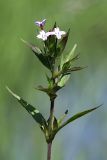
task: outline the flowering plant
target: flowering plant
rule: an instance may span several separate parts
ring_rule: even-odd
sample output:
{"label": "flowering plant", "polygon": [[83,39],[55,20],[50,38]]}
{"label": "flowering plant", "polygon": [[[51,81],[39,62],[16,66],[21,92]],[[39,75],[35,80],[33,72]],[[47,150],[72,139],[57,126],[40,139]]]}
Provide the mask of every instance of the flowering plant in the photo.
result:
{"label": "flowering plant", "polygon": [[74,62],[78,59],[79,55],[77,53],[75,56],[75,50],[77,46],[77,44],[75,44],[72,50],[66,55],[62,54],[66,46],[68,39],[70,30],[66,31],[68,32],[63,31],[62,32],[56,24],[56,22],[50,31],[46,32],[44,29],[46,21],[46,19],[42,20],[44,21],[36,21],[35,23],[40,29],[40,31],[36,38],[43,40],[43,48],[41,49],[36,46],[29,43],[23,40],[22,41],[29,47],[30,47],[33,52],[43,65],[50,71],[51,75],[51,76],[46,75],[47,80],[48,82],[48,86],[46,87],[41,86],[41,85],[37,87],[37,89],[44,92],[49,96],[50,100],[50,114],[47,120],[44,117],[39,111],[39,110],[34,107],[30,104],[28,103],[22,98],[17,95],[13,92],[7,87],[7,89],[18,101],[29,113],[39,125],[40,128],[44,134],[46,141],[48,145],[47,160],[51,160],[51,149],[52,143],[56,134],[65,126],[75,120],[83,116],[88,113],[93,111],[102,105],[100,105],[94,108],[92,108],[76,114],[71,117],[67,120],[65,122],[65,118],[68,113],[67,109],[64,114],[61,118],[57,119],[54,114],[54,110],[55,106],[54,103],[57,96],[57,92],[64,87],[69,79],[72,72],[77,71],[78,71],[84,68],[79,66],[74,66]]}

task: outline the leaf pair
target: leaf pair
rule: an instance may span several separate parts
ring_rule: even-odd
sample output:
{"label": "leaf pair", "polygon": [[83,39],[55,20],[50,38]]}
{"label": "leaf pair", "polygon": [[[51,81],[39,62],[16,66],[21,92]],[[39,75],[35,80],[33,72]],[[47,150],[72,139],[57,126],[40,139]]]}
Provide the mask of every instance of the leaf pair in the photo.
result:
{"label": "leaf pair", "polygon": [[53,85],[52,87],[45,88],[40,85],[39,85],[37,89],[46,93],[50,98],[51,99],[53,99],[57,97],[56,92],[61,89],[61,87],[57,85]]}
{"label": "leaf pair", "polygon": [[[60,67],[62,70],[63,65],[67,62],[72,60],[73,62],[74,58],[75,51],[77,47],[77,44],[75,44],[73,48],[66,56],[65,58],[62,54],[61,59]],[[79,57],[77,56],[79,55],[75,56],[76,58],[75,59]]]}
{"label": "leaf pair", "polygon": [[70,77],[71,72],[73,71],[77,71],[82,69],[85,67],[72,67],[72,63],[76,60],[78,59],[78,55],[75,56],[74,53],[75,55],[75,50],[77,46],[77,44],[75,44],[73,48],[70,52],[70,53],[67,54],[65,58],[62,54],[61,58],[60,67],[59,66],[60,70],[61,76],[59,83],[58,81],[58,86],[62,87],[65,86],[65,85],[69,79]]}
{"label": "leaf pair", "polygon": [[53,140],[57,132],[68,124],[81,117],[95,110],[101,106],[101,105],[98,106],[94,108],[87,110],[84,111],[76,114],[63,123],[62,123],[65,117],[68,112],[68,109],[65,113],[64,116],[62,116],[58,121],[54,116],[53,119],[53,123],[51,132],[50,133],[49,126],[49,118],[48,121],[46,121],[42,114],[38,111],[40,110],[38,110],[31,105],[29,104],[23,99],[14,93],[7,87],[6,88],[9,92],[10,93],[11,93],[14,98],[17,99],[17,100],[28,112],[34,119],[37,122],[44,133],[46,138],[46,140],[48,143]]}

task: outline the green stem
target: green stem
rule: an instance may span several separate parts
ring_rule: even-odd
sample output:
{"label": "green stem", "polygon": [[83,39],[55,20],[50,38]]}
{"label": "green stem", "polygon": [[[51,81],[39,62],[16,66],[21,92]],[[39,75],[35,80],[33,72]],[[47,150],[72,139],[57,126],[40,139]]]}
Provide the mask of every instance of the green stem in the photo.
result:
{"label": "green stem", "polygon": [[47,160],[51,160],[51,154],[52,142],[50,143],[48,143],[47,146],[48,149],[47,154]]}
{"label": "green stem", "polygon": [[[49,125],[48,132],[50,139],[50,141],[47,145],[48,150],[47,153],[47,160],[51,160],[51,153],[52,143],[53,139],[51,139],[52,137],[51,138],[52,134],[53,127],[54,113],[54,102],[56,97],[54,97],[52,96],[54,95],[50,96],[50,112]],[[53,85],[53,87],[55,83],[55,79],[53,77],[54,70],[54,66],[53,64],[52,73]]]}
{"label": "green stem", "polygon": [[[55,97],[52,96],[54,95],[50,96],[50,104],[51,102],[50,107],[50,115],[49,128],[49,129],[50,134],[53,128],[53,124],[54,112],[54,105]],[[55,82],[55,78],[53,78],[54,70],[54,66],[53,64],[52,75],[53,85],[54,87]]]}

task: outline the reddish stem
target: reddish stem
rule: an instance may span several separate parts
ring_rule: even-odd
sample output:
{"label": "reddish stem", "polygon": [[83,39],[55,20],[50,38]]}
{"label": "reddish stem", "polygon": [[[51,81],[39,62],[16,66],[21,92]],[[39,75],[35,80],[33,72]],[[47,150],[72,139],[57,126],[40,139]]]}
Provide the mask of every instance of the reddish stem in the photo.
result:
{"label": "reddish stem", "polygon": [[51,141],[48,145],[47,158],[47,160],[51,160],[51,153],[52,143]]}

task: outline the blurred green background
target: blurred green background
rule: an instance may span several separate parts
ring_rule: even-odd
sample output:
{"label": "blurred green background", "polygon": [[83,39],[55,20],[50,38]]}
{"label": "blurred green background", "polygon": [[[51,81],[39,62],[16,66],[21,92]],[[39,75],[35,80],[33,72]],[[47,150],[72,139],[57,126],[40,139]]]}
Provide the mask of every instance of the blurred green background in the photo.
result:
{"label": "blurred green background", "polygon": [[56,137],[53,144],[52,160],[107,160],[107,101],[107,45],[107,0],[58,0],[21,0],[17,1],[13,0],[5,0],[7,1],[0,0],[0,20],[1,18],[0,27],[0,160],[46,160],[47,147],[43,135],[38,126],[31,117],[6,91],[5,86],[7,85],[14,91],[35,106],[38,106],[39,110],[44,114],[45,118],[48,118],[49,110],[49,98],[44,94],[35,90],[34,87],[40,84],[45,85],[46,83],[45,73],[48,72],[31,52],[19,39],[22,38],[39,46],[41,42],[36,39],[37,32],[37,28],[34,23],[37,20],[47,19],[46,25],[47,29],[53,25],[55,21],[56,21],[60,28],[66,31],[70,28],[71,29],[69,41],[67,46],[65,52],[69,51],[76,42],[78,44],[77,53],[80,53],[80,58],[77,65],[88,66],[88,68],[79,72],[73,73],[70,80],[64,89],[59,92],[59,96],[56,101],[55,107],[56,116],[60,117],[68,107],[70,115],[88,108],[104,103],[104,105],[96,111],[74,122],[62,130]]}

